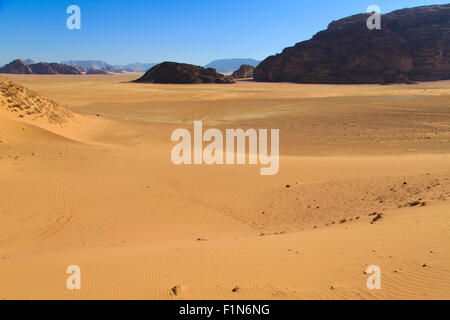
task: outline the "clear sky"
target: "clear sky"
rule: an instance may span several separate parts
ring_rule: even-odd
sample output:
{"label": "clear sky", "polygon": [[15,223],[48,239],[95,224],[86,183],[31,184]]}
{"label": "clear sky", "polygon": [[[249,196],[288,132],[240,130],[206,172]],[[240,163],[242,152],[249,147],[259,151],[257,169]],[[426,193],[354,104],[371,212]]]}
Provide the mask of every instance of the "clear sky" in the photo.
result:
{"label": "clear sky", "polygon": [[[365,12],[369,5],[378,5],[383,13],[406,7],[435,4],[443,4],[449,1],[431,0],[369,0],[231,0],[48,0],[0,0],[0,34],[1,38],[0,63],[2,65],[16,58],[31,58],[36,61],[57,62],[64,60],[101,60],[114,64],[125,64],[133,62],[150,62],[173,61],[203,65],[215,59],[228,58],[249,58],[262,59],[298,42],[309,39],[317,32],[326,28],[329,22],[357,13]],[[67,15],[66,8],[73,3],[81,8],[81,30],[69,30],[66,26]]]}

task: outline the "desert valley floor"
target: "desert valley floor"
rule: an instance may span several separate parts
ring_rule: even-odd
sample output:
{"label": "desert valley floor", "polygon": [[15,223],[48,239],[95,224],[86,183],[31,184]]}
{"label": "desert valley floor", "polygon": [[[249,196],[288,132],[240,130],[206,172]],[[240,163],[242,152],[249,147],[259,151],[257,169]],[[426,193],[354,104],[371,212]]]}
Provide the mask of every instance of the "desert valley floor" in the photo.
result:
{"label": "desert valley floor", "polygon": [[[34,119],[25,112],[22,116],[0,107],[0,299],[308,299],[450,299],[450,80],[406,85],[307,85],[242,81],[229,85],[159,85],[130,83],[138,74],[107,76],[65,76],[1,75],[71,110],[64,124]],[[280,172],[274,176],[260,176],[258,166],[175,166],[169,157],[175,143],[170,141],[172,130],[181,127],[191,129],[193,120],[202,120],[205,126],[220,128],[280,128]],[[366,286],[366,267],[377,264],[382,270],[382,290],[369,290]],[[79,264],[82,274],[82,290],[66,289],[66,267]],[[383,217],[373,223],[374,213]],[[170,289],[178,285],[177,295]]]}

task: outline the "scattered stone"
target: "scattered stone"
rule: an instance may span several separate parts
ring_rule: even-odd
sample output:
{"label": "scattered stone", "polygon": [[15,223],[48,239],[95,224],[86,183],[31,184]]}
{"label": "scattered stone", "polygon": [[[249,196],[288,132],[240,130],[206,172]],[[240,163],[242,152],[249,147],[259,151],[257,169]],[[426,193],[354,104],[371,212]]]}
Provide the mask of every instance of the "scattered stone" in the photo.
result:
{"label": "scattered stone", "polygon": [[171,290],[172,292],[175,296],[179,296],[182,292],[182,287],[179,285],[174,286]]}
{"label": "scattered stone", "polygon": [[372,224],[383,218],[383,215],[381,214],[377,214],[373,219],[371,222],[371,224]]}
{"label": "scattered stone", "polygon": [[233,288],[232,291],[234,293],[236,293],[241,289],[237,286]]}
{"label": "scattered stone", "polygon": [[411,207],[418,206],[420,203],[420,201],[414,201],[407,204]]}

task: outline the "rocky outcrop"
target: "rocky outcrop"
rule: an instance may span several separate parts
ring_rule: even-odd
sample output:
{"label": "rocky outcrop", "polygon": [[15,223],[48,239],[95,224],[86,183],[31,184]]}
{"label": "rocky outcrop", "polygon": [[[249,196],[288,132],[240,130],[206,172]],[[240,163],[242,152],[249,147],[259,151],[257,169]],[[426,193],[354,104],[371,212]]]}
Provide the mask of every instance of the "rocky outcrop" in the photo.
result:
{"label": "rocky outcrop", "polygon": [[68,110],[63,108],[53,101],[39,95],[35,92],[7,79],[0,77],[0,113],[4,112],[12,114],[22,119],[29,120],[43,120],[50,123],[60,125],[69,121],[69,119],[74,117],[73,113]]}
{"label": "rocky outcrop", "polygon": [[148,71],[140,78],[134,81],[137,82],[151,83],[172,84],[190,84],[213,83],[218,83],[223,84],[232,83],[236,82],[233,79],[216,72],[216,70],[211,68],[206,69],[202,67],[193,65],[171,62],[165,62],[155,66]]}
{"label": "rocky outcrop", "polygon": [[368,30],[366,23],[371,14],[360,14],[337,21],[332,22],[325,31],[319,32],[310,40],[299,43],[292,47],[286,49],[280,54],[267,58],[255,70],[254,78],[258,81],[281,81],[305,83],[396,83],[450,79],[450,5],[434,5],[400,10],[381,16],[381,29]]}
{"label": "rocky outcrop", "polygon": [[4,66],[3,68],[0,68],[0,73],[13,74],[31,74],[33,73],[31,69],[23,60],[17,59]]}
{"label": "rocky outcrop", "polygon": [[4,67],[0,69],[0,73],[21,74],[73,74],[78,75],[83,74],[77,68],[68,65],[55,63],[36,63],[29,65],[24,61],[20,60],[15,60],[10,63]]}
{"label": "rocky outcrop", "polygon": [[56,73],[61,74],[65,74],[80,75],[82,74],[80,70],[77,68],[69,65],[56,63],[50,63],[49,65]]}
{"label": "rocky outcrop", "polygon": [[232,75],[231,76],[232,78],[237,79],[253,78],[255,67],[254,67],[250,65],[242,65],[238,70],[234,71]]}
{"label": "rocky outcrop", "polygon": [[75,67],[63,64],[55,63],[44,63],[43,62],[39,63],[30,65],[30,67],[34,74],[66,74],[81,75],[82,73]]}
{"label": "rocky outcrop", "polygon": [[34,74],[57,74],[57,73],[48,63],[44,63],[40,62],[42,63],[38,63],[30,65],[30,67]]}

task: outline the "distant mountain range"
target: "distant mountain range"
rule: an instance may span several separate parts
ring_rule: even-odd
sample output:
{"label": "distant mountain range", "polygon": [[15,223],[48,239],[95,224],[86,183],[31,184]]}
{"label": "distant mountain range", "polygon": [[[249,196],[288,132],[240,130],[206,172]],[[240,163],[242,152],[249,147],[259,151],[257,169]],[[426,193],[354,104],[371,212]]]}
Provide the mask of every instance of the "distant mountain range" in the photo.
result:
{"label": "distant mountain range", "polygon": [[[158,63],[140,63],[138,62],[125,65],[112,65],[102,61],[92,60],[81,61],[75,60],[65,61],[60,63],[78,67],[97,70],[105,70],[111,72],[121,72],[125,71],[130,72],[145,72],[149,70]],[[250,65],[255,67],[261,62],[254,59],[243,59],[239,58],[237,59],[225,59],[215,60],[204,66],[206,68],[212,68],[216,69],[219,73],[228,73],[233,72],[239,69],[241,65]]]}
{"label": "distant mountain range", "polygon": [[[84,73],[89,74],[104,74],[130,72],[147,72],[158,63],[140,63],[138,62],[125,65],[112,65],[100,60],[76,60],[64,61],[60,63],[47,63],[43,62],[37,63],[31,59],[22,60],[18,59],[0,68],[0,73],[20,73],[51,74],[80,74]],[[213,68],[217,70],[217,72],[230,74],[238,69],[243,65],[256,66],[261,62],[254,59],[221,59],[219,60],[215,60],[204,66],[206,68]]]}
{"label": "distant mountain range", "polygon": [[206,68],[213,68],[217,70],[218,72],[223,73],[228,73],[233,72],[237,70],[243,65],[258,66],[261,61],[260,61],[253,59],[236,58],[234,59],[225,59],[215,60],[204,66]]}
{"label": "distant mountain range", "polygon": [[64,64],[88,69],[101,70],[107,67],[113,66],[105,62],[97,60],[89,60],[83,61],[75,60],[71,60],[69,61],[63,61],[60,63]]}
{"label": "distant mountain range", "polygon": [[2,68],[0,68],[0,73],[17,74],[65,74],[82,75],[81,71],[77,68],[69,65],[64,64],[52,63],[38,63],[28,64],[24,61],[19,59],[13,61]]}
{"label": "distant mountain range", "polygon": [[118,73],[126,71],[127,72],[145,72],[152,68],[157,63],[133,63],[122,66],[118,65],[112,65],[107,63],[103,61],[95,60],[86,60],[82,61],[78,60],[72,60],[68,61],[64,61],[60,63],[77,67],[81,69],[86,68],[82,71],[95,70],[101,70],[109,72]]}
{"label": "distant mountain range", "polygon": [[154,66],[158,64],[156,63],[140,63],[136,62],[138,63],[133,63],[122,66],[123,69],[130,72],[145,72],[152,68]]}

